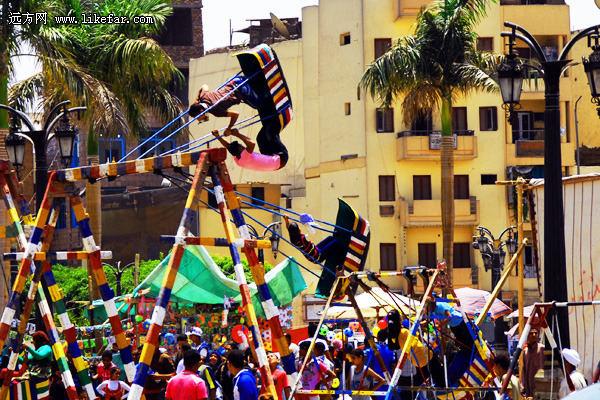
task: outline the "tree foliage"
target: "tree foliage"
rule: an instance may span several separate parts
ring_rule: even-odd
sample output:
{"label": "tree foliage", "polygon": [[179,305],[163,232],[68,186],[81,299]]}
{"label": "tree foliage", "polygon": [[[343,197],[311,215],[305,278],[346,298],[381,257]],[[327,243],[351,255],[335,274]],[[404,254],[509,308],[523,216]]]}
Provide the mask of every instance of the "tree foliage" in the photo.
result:
{"label": "tree foliage", "polygon": [[[89,304],[89,280],[86,268],[76,267],[55,264],[52,268],[58,286],[62,291],[66,307],[73,322],[80,325],[84,325],[88,323],[83,316],[85,307]],[[234,265],[230,256],[225,256],[211,255],[216,264],[228,278],[235,279]],[[163,258],[161,253],[161,259],[141,261],[139,269],[139,281],[141,282],[156,268]],[[122,293],[127,294],[132,293],[134,289],[134,281],[133,276],[134,268],[130,267],[121,276]],[[107,281],[110,287],[116,292],[116,277],[110,267],[104,266],[104,270],[107,277]],[[247,281],[252,283],[253,280],[248,263],[244,258],[242,262]],[[265,272],[269,271],[274,267],[270,264],[265,262]],[[29,283],[25,289],[25,293],[28,291]]]}

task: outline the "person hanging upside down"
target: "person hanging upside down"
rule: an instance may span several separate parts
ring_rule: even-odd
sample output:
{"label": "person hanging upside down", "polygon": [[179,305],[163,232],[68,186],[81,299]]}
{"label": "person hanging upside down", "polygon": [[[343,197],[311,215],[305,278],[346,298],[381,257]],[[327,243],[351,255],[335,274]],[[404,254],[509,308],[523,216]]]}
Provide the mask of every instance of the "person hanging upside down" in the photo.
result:
{"label": "person hanging upside down", "polygon": [[[227,150],[234,156],[234,160],[237,165],[243,168],[259,171],[274,171],[282,168],[286,165],[287,159],[282,159],[279,154],[271,155],[266,155],[254,152],[256,144],[253,140],[243,134],[239,133],[238,129],[231,129],[231,136],[238,138],[244,143],[245,147],[237,141],[228,142],[220,136],[217,129],[211,132]],[[228,136],[226,132],[224,136]]]}
{"label": "person hanging upside down", "polygon": [[[195,103],[191,105],[188,113],[191,117],[195,117],[206,111],[217,117],[230,117],[229,123],[224,132],[224,136],[228,136],[232,133],[232,129],[239,116],[238,112],[229,110],[229,108],[242,102],[257,110],[268,100],[265,98],[260,98],[250,87],[247,83],[241,84],[246,79],[243,77],[236,77],[221,88],[214,91],[209,91],[208,85],[203,85],[200,89]],[[279,168],[283,167],[287,162],[289,157],[286,146],[281,142],[280,135],[281,125],[277,114],[262,119],[262,127],[257,135],[256,142],[262,155],[269,156],[278,155],[282,163]],[[201,122],[209,119],[206,113],[197,119]],[[216,103],[222,99],[218,104]]]}
{"label": "person hanging upside down", "polygon": [[[231,80],[222,87],[214,91],[210,91],[208,85],[204,84],[199,91],[195,102],[190,106],[189,115],[195,117],[207,110],[216,117],[229,117],[230,121],[228,129],[232,129],[240,113],[228,110],[230,107],[244,102],[254,109],[258,109],[264,100],[259,98],[257,94],[253,91],[247,83],[243,83],[246,77],[240,77],[236,77]],[[199,122],[207,121],[209,115],[205,114],[198,118]]]}

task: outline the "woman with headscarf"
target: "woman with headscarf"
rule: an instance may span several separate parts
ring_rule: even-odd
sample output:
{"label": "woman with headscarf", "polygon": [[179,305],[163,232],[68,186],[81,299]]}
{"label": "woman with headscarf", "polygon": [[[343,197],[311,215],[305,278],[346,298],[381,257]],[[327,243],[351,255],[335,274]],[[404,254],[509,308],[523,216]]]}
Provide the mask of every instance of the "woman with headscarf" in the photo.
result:
{"label": "woman with headscarf", "polygon": [[217,351],[211,351],[209,354],[209,358],[208,359],[207,364],[212,370],[214,374],[220,365],[222,361],[222,357],[220,353]]}
{"label": "woman with headscarf", "polygon": [[29,353],[29,372],[30,376],[41,380],[50,378],[52,374],[52,361],[53,355],[49,340],[46,334],[41,331],[36,331],[32,337],[33,345],[26,342],[23,344],[23,348]]}

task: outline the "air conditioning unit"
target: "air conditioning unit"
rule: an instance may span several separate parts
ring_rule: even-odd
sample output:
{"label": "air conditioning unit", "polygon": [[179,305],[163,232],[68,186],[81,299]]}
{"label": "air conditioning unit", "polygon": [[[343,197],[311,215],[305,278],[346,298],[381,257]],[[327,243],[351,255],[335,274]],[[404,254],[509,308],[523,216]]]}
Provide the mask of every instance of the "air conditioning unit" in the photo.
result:
{"label": "air conditioning unit", "polygon": [[380,212],[379,210],[380,216],[389,217],[394,216],[394,214],[395,210],[393,205],[380,205]]}

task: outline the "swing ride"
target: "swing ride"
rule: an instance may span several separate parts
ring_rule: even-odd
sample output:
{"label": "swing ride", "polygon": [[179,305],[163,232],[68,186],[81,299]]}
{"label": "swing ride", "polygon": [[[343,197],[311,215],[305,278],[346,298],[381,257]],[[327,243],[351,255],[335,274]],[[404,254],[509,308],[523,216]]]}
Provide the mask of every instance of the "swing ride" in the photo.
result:
{"label": "swing ride", "polygon": [[[43,201],[34,220],[31,216],[10,162],[0,160],[0,182],[3,198],[11,219],[11,226],[3,234],[16,238],[20,252],[6,254],[5,259],[20,260],[19,271],[0,323],[0,348],[6,343],[14,320],[18,318],[8,368],[0,394],[0,398],[44,399],[48,397],[48,380],[40,379],[11,384],[11,377],[16,369],[28,320],[36,300],[42,311],[45,326],[70,400],[77,400],[78,396],[57,328],[40,284],[48,288],[68,349],[72,354],[79,381],[90,399],[97,398],[77,340],[76,329],[67,315],[61,291],[56,285],[50,261],[60,259],[85,259],[90,263],[127,376],[131,383],[130,400],[140,400],[152,360],[158,348],[171,295],[186,245],[225,246],[229,248],[252,342],[250,347],[264,380],[267,392],[278,398],[269,367],[262,336],[241,261],[241,250],[247,259],[273,339],[281,355],[281,361],[287,375],[297,374],[289,399],[295,394],[378,395],[388,400],[398,398],[401,391],[427,391],[441,399],[471,399],[475,392],[493,392],[497,394],[505,390],[512,369],[534,320],[530,316],[507,378],[502,383],[494,375],[492,366],[493,352],[479,329],[500,289],[510,274],[527,241],[523,240],[504,272],[490,298],[476,318],[465,312],[459,299],[448,284],[443,262],[436,269],[408,268],[398,273],[375,273],[365,270],[370,238],[370,224],[348,204],[340,200],[335,224],[317,221],[334,229],[315,227],[332,235],[315,246],[292,224],[304,220],[300,214],[260,200],[265,207],[256,206],[254,198],[235,191],[225,163],[227,153],[224,148],[196,150],[216,139],[209,134],[165,153],[151,157],[142,158],[209,110],[208,108],[157,143],[135,160],[128,160],[136,148],[117,162],[52,171]],[[89,225],[89,220],[75,183],[142,173],[160,173],[171,169],[191,185],[178,228],[174,235],[163,235],[160,239],[174,244],[152,315],[138,365],[134,364],[130,340],[126,336],[115,305],[115,294],[108,285],[101,260],[112,255],[97,246]],[[309,261],[322,267],[315,295],[328,299],[303,362],[297,367],[283,335],[278,310],[265,280],[265,270],[256,253],[256,248],[270,248],[270,241],[251,236],[246,217],[258,223],[304,254]],[[376,363],[382,372],[387,390],[364,391],[347,388],[344,372],[338,386],[321,389],[297,389],[303,373],[313,359],[312,352],[325,324],[351,322],[353,327],[364,331],[364,346],[370,350],[366,368],[372,368]],[[257,108],[259,119],[239,128],[258,123],[275,123],[280,133],[292,119],[291,97],[276,54],[265,44],[236,54],[244,77],[238,87],[247,83],[261,98],[269,98]],[[371,297],[390,313],[378,329],[387,329],[389,341],[400,353],[394,370],[390,371],[378,349],[372,327],[368,325],[355,295],[358,289]],[[73,208],[83,240],[84,251],[55,253],[49,252],[57,222],[59,198],[67,198]],[[190,233],[199,213],[200,203],[220,214],[224,237],[195,237]],[[242,210],[242,203],[286,218],[290,241]],[[448,317],[434,313],[435,305],[452,303],[458,315],[456,324],[464,329],[467,344],[462,343],[443,326]],[[394,294],[383,279],[400,274],[407,279],[410,297],[408,301]],[[328,319],[328,310],[335,306],[350,306],[356,315],[350,320]],[[550,308],[575,304],[535,305],[536,322],[552,337],[544,318]],[[407,363],[412,364],[422,384],[401,384],[401,372]],[[201,200],[202,189],[214,194],[218,206],[212,207]],[[414,289],[416,276],[422,277],[424,290],[418,301]],[[455,361],[462,355],[462,364],[457,366],[446,357],[452,347]],[[141,144],[139,149],[174,123],[172,121]],[[434,294],[434,290],[447,290],[452,295],[445,299]],[[26,237],[21,220],[31,225],[31,234]],[[346,328],[340,338],[347,340],[354,330]],[[196,167],[193,176],[182,171],[183,167]],[[25,306],[17,316],[18,305],[25,297]],[[28,294],[23,293],[27,279],[31,280]],[[248,122],[253,117],[239,122],[235,126]],[[20,212],[16,209],[14,198],[20,205]],[[241,201],[242,196],[253,202]]]}

